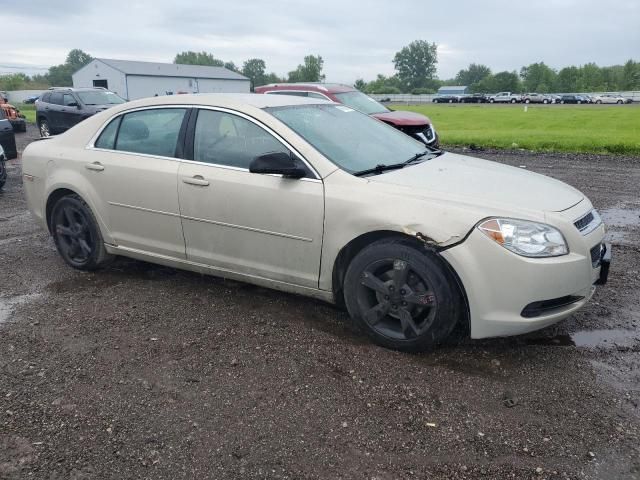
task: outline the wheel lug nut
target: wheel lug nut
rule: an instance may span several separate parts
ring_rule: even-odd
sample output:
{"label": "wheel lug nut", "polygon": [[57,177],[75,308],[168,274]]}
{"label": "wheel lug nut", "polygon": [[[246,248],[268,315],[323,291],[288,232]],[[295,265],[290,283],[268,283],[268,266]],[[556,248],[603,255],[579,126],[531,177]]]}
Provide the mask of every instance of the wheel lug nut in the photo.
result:
{"label": "wheel lug nut", "polygon": [[402,304],[403,306],[407,306],[407,302],[405,301],[403,301]]}
{"label": "wheel lug nut", "polygon": [[401,289],[400,292],[401,295],[405,295],[406,292],[405,289]]}

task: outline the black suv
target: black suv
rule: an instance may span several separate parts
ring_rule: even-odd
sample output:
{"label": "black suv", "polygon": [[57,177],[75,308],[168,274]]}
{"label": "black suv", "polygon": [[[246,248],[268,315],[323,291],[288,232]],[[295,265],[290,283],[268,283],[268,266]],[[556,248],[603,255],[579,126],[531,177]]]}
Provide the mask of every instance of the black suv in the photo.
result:
{"label": "black suv", "polygon": [[46,137],[58,133],[62,133],[83,120],[114,105],[123,103],[126,101],[114,93],[102,88],[59,88],[53,87],[43,94],[36,103],[36,120],[41,136]]}

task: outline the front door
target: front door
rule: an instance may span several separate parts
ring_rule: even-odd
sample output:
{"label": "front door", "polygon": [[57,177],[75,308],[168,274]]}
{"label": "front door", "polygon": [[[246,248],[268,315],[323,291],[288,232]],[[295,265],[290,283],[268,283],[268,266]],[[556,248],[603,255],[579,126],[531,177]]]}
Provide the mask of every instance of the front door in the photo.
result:
{"label": "front door", "polygon": [[83,112],[80,110],[78,101],[72,94],[65,93],[63,96],[63,108],[61,109],[60,116],[62,125],[65,130],[70,128],[81,121]]}
{"label": "front door", "polygon": [[261,277],[307,287],[318,288],[324,212],[323,184],[310,169],[307,178],[291,179],[275,175],[254,174],[248,171],[250,161],[258,155],[279,151],[289,152],[289,148],[271,133],[247,117],[229,112],[203,109],[198,112],[193,137],[192,161],[183,161],[178,171],[178,191],[188,260],[247,275]]}
{"label": "front door", "polygon": [[92,149],[88,149],[84,155],[84,174],[95,190],[98,210],[112,237],[118,246],[154,254],[185,259],[184,240],[179,212],[177,189],[177,177],[179,161],[175,158],[179,135],[186,109],[165,107],[135,111],[122,115],[113,120],[103,131]]}

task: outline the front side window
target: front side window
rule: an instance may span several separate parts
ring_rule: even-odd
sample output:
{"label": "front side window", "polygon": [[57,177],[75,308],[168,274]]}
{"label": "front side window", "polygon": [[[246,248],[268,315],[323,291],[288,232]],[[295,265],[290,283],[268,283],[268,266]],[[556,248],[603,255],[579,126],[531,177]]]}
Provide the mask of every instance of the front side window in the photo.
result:
{"label": "front side window", "polygon": [[407,135],[384,123],[343,105],[325,104],[313,104],[266,108],[267,111],[297,133],[332,162],[347,172],[353,173],[373,168],[379,165],[393,164],[405,161],[420,152],[424,152],[425,146]]}
{"label": "front side window", "polygon": [[122,118],[115,142],[115,150],[146,154],[157,156],[174,157],[180,130],[186,110],[182,108],[160,108],[140,111],[125,114]]}
{"label": "front side window", "polygon": [[63,103],[66,107],[67,106],[77,105],[77,103],[73,96],[69,94],[64,94],[63,97]]}
{"label": "front side window", "polygon": [[255,157],[268,153],[281,152],[289,153],[289,150],[272,135],[261,127],[246,119],[230,113],[208,110],[200,110],[197,119],[194,138],[194,160],[207,163],[248,169],[251,162]]}
{"label": "front side window", "polygon": [[350,91],[352,92],[336,93],[335,95],[341,103],[368,115],[380,113],[388,112],[388,109],[369,96],[359,91]]}

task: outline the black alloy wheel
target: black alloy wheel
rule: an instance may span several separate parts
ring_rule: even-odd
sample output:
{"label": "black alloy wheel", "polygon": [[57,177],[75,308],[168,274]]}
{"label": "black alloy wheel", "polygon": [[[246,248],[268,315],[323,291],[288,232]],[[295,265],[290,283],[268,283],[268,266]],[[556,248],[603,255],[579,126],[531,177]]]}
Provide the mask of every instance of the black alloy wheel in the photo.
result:
{"label": "black alloy wheel", "polygon": [[0,189],[2,189],[6,181],[7,177],[7,173],[6,166],[4,158],[0,157]]}
{"label": "black alloy wheel", "polygon": [[407,351],[422,351],[433,347],[442,342],[453,330],[461,315],[463,300],[453,276],[441,260],[432,252],[419,250],[414,246],[390,239],[372,244],[359,253],[352,261],[345,276],[344,289],[345,302],[350,314],[363,330],[377,343],[386,347]]}
{"label": "black alloy wheel", "polygon": [[94,270],[106,264],[113,257],[106,252],[103,239],[93,215],[87,204],[78,195],[70,195],[58,200],[53,209],[51,216],[51,231],[58,251],[65,261],[72,267],[83,270]]}

